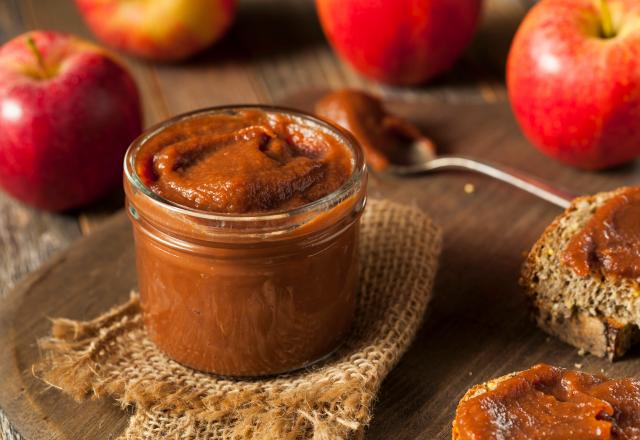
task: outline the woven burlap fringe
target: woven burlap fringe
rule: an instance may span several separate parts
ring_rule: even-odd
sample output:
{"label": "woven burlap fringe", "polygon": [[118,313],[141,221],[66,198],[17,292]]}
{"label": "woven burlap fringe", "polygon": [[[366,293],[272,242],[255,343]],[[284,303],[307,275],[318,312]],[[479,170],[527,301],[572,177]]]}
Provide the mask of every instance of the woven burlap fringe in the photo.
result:
{"label": "woven burlap fringe", "polygon": [[135,410],[122,439],[152,439],[165,438],[196,439],[343,439],[361,436],[371,417],[371,405],[382,381],[407,349],[415,335],[430,298],[441,245],[440,231],[417,209],[385,201],[370,201],[362,220],[361,239],[361,286],[356,320],[352,332],[343,346],[327,360],[311,369],[263,380],[232,380],[191,370],[170,360],[157,350],[144,331],[137,295],[132,294],[130,301],[91,321],[54,320],[51,337],[40,341],[44,359],[34,367],[35,374],[49,384],[61,389],[78,400],[90,397],[114,396],[124,407],[132,406]]}

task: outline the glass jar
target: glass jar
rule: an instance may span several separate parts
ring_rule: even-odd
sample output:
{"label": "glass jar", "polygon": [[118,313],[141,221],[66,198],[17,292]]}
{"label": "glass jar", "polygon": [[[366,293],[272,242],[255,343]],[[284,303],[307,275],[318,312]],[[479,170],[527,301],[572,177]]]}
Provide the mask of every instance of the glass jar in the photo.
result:
{"label": "glass jar", "polygon": [[[297,111],[267,106],[239,106],[206,109],[175,117],[148,130],[131,145],[125,157],[125,189],[129,216],[133,226],[139,287],[146,331],[159,349],[177,362],[199,370],[233,376],[255,376],[276,374],[304,367],[330,354],[343,340],[353,322],[358,284],[358,248],[359,220],[365,204],[367,175],[363,153],[351,135],[327,122]],[[249,108],[288,116],[309,133],[320,132],[337,140],[352,153],[353,171],[341,187],[329,195],[295,209],[253,214],[222,214],[185,207],[161,197],[145,185],[136,171],[136,155],[144,144],[169,128],[176,132],[186,120],[193,126],[199,116],[233,112]]]}

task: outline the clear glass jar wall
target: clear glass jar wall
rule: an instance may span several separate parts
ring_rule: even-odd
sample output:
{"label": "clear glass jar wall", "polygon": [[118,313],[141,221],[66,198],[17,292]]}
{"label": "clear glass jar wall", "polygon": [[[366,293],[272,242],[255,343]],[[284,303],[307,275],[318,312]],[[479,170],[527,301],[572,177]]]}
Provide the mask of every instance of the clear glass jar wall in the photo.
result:
{"label": "clear glass jar wall", "polygon": [[177,117],[149,130],[133,143],[125,158],[125,189],[129,214],[133,225],[139,285],[146,328],[151,338],[163,352],[180,363],[199,370],[234,376],[260,376],[290,371],[308,365],[332,352],[346,336],[353,320],[358,284],[358,224],[365,202],[367,174],[362,151],[350,135],[331,125],[306,114],[284,109],[262,106],[262,111],[287,115],[312,132],[317,130],[338,140],[348,148],[353,158],[353,172],[337,191],[306,205],[286,211],[236,215],[208,212],[181,206],[159,196],[144,184],[136,172],[136,154],[145,143],[168,128],[176,129],[184,121],[219,112],[233,112],[246,107],[231,107],[206,109]]}

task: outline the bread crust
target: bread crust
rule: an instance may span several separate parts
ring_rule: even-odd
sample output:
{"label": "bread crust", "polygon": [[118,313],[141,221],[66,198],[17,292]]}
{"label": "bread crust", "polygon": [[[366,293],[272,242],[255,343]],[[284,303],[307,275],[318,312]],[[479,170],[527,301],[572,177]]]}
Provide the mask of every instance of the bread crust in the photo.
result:
{"label": "bread crust", "polygon": [[606,357],[611,361],[624,355],[628,350],[638,339],[638,327],[632,324],[624,324],[610,318],[595,316],[582,312],[576,312],[568,318],[558,315],[554,315],[551,310],[537,306],[532,314],[538,326],[546,332],[575,347],[599,357]]}

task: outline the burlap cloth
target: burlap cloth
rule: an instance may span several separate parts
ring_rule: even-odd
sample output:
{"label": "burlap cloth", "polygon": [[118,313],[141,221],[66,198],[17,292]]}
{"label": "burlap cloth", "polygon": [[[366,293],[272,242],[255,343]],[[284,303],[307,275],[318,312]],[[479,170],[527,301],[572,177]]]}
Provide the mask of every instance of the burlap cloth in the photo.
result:
{"label": "burlap cloth", "polygon": [[44,353],[43,359],[35,368],[35,374],[49,384],[58,387],[78,400],[110,395],[126,406],[136,408],[121,439],[148,439],[169,438],[192,439],[342,439],[362,436],[364,428],[371,419],[371,406],[382,381],[406,351],[416,333],[430,298],[441,245],[441,235],[430,219],[416,209],[385,201],[371,200],[363,216],[361,235],[361,288],[355,325],[345,344],[327,360],[307,370],[262,380],[231,380],[192,370],[170,360],[157,350],[144,331],[137,295],[133,294],[129,301],[90,321],[54,320],[51,337],[39,341]]}

